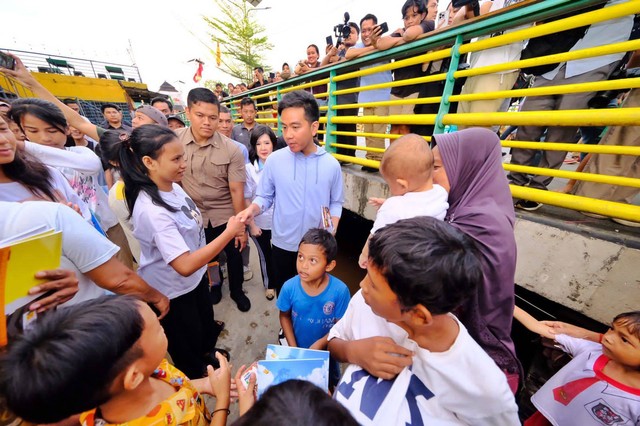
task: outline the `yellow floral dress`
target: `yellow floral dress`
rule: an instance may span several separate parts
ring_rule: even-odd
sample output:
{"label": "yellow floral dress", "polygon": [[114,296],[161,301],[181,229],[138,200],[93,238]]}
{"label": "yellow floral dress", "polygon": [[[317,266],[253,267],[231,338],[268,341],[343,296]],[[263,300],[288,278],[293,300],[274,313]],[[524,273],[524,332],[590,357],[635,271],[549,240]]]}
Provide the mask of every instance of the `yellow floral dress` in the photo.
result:
{"label": "yellow floral dress", "polygon": [[[187,377],[179,370],[169,364],[165,358],[151,376],[173,386],[177,391],[169,398],[161,402],[145,416],[119,425],[126,426],[175,426],[179,425],[192,426],[208,426],[210,422],[210,416],[205,406],[204,401]],[[116,426],[107,422],[96,415],[96,408],[82,414],[80,420],[81,426]]]}

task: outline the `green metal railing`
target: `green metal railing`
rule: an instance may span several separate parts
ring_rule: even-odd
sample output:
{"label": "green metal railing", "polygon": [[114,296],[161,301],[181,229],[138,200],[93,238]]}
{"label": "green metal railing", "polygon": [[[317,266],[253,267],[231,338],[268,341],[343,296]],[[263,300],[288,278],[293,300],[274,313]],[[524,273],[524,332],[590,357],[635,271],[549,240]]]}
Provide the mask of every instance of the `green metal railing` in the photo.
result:
{"label": "green metal railing", "polygon": [[[507,125],[570,126],[630,126],[640,123],[640,108],[627,108],[607,110],[546,111],[479,113],[461,114],[451,110],[451,103],[528,96],[556,95],[617,89],[640,88],[640,77],[592,83],[566,84],[550,87],[454,95],[453,90],[457,79],[512,70],[535,65],[550,64],[616,53],[640,50],[640,40],[636,40],[513,62],[458,71],[458,64],[462,55],[514,43],[564,30],[602,22],[629,15],[640,13],[640,1],[632,0],[583,14],[579,10],[603,2],[602,0],[545,0],[523,2],[499,12],[476,18],[460,25],[445,28],[428,34],[419,40],[311,72],[288,80],[246,92],[228,99],[232,106],[243,97],[250,96],[262,107],[275,107],[281,96],[290,91],[318,86],[328,87],[327,93],[313,95],[327,100],[327,106],[320,109],[327,114],[320,121],[327,124],[323,132],[325,148],[340,160],[377,168],[380,162],[336,153],[336,148],[375,152],[380,149],[349,145],[340,142],[343,136],[373,136],[393,140],[401,135],[338,131],[336,125],[351,123],[422,124],[434,126],[434,134],[443,133],[446,125],[482,126]],[[514,197],[636,221],[640,219],[640,207],[529,188],[512,186]],[[342,105],[337,105],[337,96],[376,89],[426,83],[445,82],[441,96],[425,98]],[[401,81],[337,90],[337,83],[380,72],[447,58],[451,61],[447,71]],[[640,147],[623,147],[525,141],[505,141],[502,146],[535,149],[640,156]],[[433,114],[391,115],[383,117],[336,116],[338,110],[350,108],[401,105],[407,104],[438,104],[438,112]],[[527,173],[636,187],[640,187],[640,179],[553,170],[536,167],[526,167],[505,164],[505,169]],[[281,127],[279,118],[273,118],[271,110],[266,110],[256,121]],[[530,24],[575,10],[571,17],[543,24]],[[496,33],[500,35],[468,43],[476,37]],[[364,70],[360,67],[379,63]],[[427,139],[431,135],[421,135]]]}

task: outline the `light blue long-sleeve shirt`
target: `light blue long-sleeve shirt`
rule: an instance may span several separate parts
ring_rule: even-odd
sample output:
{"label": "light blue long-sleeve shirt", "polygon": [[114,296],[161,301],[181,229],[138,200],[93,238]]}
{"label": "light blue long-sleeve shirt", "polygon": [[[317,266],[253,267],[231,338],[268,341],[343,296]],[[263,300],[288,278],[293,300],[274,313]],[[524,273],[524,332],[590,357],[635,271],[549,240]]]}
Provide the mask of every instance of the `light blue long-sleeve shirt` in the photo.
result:
{"label": "light blue long-sleeve shirt", "polygon": [[320,227],[322,223],[322,209],[327,206],[332,217],[340,217],[344,200],[342,172],[338,161],[329,154],[321,147],[317,147],[317,151],[307,156],[299,152],[294,154],[288,147],[278,150],[269,156],[263,171],[263,175],[257,190],[256,197],[253,202],[258,205],[263,213],[273,204],[274,208],[272,235],[272,244],[284,250],[297,251],[302,236],[311,228]]}

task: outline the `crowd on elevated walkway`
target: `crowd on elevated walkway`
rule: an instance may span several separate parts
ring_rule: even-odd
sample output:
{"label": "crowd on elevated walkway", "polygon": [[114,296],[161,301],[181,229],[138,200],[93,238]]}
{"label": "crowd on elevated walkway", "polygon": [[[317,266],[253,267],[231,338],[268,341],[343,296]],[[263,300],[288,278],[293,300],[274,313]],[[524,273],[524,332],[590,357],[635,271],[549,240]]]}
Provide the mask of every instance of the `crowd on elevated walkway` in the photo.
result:
{"label": "crowd on elevated walkway", "polygon": [[[7,327],[0,329],[0,392],[5,418],[39,424],[146,424],[225,425],[231,403],[237,398],[241,417],[233,424],[426,424],[515,425],[624,424],[640,417],[640,311],[612,314],[611,330],[601,334],[564,323],[538,321],[515,306],[516,241],[514,207],[534,209],[528,200],[513,200],[509,184],[546,187],[550,179],[504,171],[500,139],[495,129],[472,127],[437,134],[432,127],[390,123],[394,141],[386,149],[382,126],[364,129],[379,136],[366,144],[385,150],[374,157],[391,196],[370,200],[379,211],[357,264],[348,266],[362,272],[361,289],[354,294],[335,275],[338,231],[344,203],[343,172],[337,159],[318,142],[324,91],[289,90],[276,104],[281,135],[256,121],[257,105],[249,96],[238,103],[242,121],[233,127],[232,112],[219,102],[222,92],[196,87],[187,96],[188,128],[166,98],[138,108],[128,129],[115,105],[104,106],[105,123],[96,126],[84,118],[70,100],[60,101],[38,82],[17,56],[14,68],[0,70],[38,96],[0,103],[0,248],[48,229],[62,232],[60,268],[36,272],[43,282],[29,291],[33,297],[7,314]],[[276,338],[290,346],[330,351],[329,394],[296,379],[271,387],[256,401],[256,373],[247,365],[232,371],[230,352],[216,345],[226,320],[213,313],[226,282],[238,311],[248,312],[253,307],[242,286],[250,276],[249,239],[258,253],[265,298],[276,301],[282,331]],[[518,3],[504,0],[448,8],[448,15],[435,24],[436,1],[409,0],[401,7],[405,26],[385,37],[373,14],[346,25],[343,50],[328,45],[324,64],[340,62],[417,39],[437,30]],[[513,317],[531,331],[551,340],[574,357],[532,396],[535,413],[520,413],[515,400],[525,376],[511,337]],[[535,76],[533,87],[607,79],[622,63],[634,66],[637,58],[616,54],[602,59],[565,62]],[[381,100],[417,100],[443,91],[426,83],[338,96],[337,105],[367,104]],[[588,27],[568,50],[592,47],[595,32],[604,44],[630,39],[634,18],[627,16]],[[460,88],[461,95],[512,89],[520,71],[469,77]],[[570,95],[529,97],[521,103],[521,109],[578,109],[585,108],[595,93]],[[336,90],[416,77],[450,65],[444,61],[354,80]],[[518,60],[523,50],[520,42],[471,55],[471,68]],[[580,135],[604,133],[601,144],[638,145],[637,126],[612,126],[607,130],[580,129]],[[585,166],[637,178],[638,158],[612,161],[594,154]],[[598,191],[601,198],[629,202],[637,190],[579,182],[573,191]],[[390,112],[364,106],[364,116],[392,117],[424,113],[425,103],[396,103]],[[458,102],[460,114],[499,111],[503,99]],[[578,135],[576,127],[547,127],[545,141],[565,141]],[[529,165],[535,160],[528,150],[512,149],[512,164]],[[546,129],[519,125],[517,132],[537,141]],[[564,159],[546,152],[536,162],[557,169]],[[637,88],[627,94],[623,108],[637,106]],[[294,73],[301,74],[316,68],[301,60]],[[261,70],[257,68],[252,88],[261,87]],[[12,259],[0,255],[0,273]],[[612,0],[601,5],[606,9],[625,2]]]}

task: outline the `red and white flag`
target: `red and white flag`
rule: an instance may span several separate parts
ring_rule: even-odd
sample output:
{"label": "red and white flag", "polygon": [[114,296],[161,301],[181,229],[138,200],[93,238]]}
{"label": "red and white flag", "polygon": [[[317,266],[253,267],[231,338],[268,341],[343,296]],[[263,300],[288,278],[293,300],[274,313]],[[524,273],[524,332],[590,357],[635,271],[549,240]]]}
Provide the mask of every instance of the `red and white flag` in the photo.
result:
{"label": "red and white flag", "polygon": [[198,68],[196,72],[193,77],[193,81],[196,83],[198,83],[202,78],[203,67],[203,63],[198,61]]}

